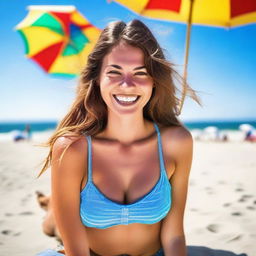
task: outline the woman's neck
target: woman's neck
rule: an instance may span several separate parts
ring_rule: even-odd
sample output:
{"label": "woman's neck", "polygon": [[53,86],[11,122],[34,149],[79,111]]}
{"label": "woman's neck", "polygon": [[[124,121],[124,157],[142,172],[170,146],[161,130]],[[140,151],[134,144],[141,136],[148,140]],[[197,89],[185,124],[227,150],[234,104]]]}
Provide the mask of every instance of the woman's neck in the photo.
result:
{"label": "woman's neck", "polygon": [[147,137],[153,134],[155,129],[153,126],[153,123],[143,118],[134,117],[117,118],[116,116],[114,117],[109,116],[108,119],[107,125],[104,131],[94,137],[96,138],[100,138],[109,139],[124,145],[128,145]]}

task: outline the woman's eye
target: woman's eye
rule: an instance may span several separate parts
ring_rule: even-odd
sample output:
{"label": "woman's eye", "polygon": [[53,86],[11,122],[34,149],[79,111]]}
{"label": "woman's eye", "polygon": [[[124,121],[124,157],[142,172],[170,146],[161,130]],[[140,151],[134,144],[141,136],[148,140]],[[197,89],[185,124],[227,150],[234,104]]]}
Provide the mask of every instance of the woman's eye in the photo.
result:
{"label": "woman's eye", "polygon": [[114,74],[121,75],[121,73],[117,71],[110,71],[106,73],[109,74]]}
{"label": "woman's eye", "polygon": [[145,76],[149,75],[145,72],[136,72],[135,75],[144,76],[145,74]]}

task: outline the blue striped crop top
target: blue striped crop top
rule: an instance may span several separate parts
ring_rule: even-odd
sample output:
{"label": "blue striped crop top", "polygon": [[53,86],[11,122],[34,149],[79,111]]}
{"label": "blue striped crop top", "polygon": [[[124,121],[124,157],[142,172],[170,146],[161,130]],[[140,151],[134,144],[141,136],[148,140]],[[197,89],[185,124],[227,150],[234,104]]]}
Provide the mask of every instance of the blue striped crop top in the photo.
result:
{"label": "blue striped crop top", "polygon": [[164,165],[160,131],[157,125],[154,122],[154,126],[157,132],[158,142],[158,149],[160,164],[160,176],[157,183],[155,185],[148,193],[133,203],[127,204],[120,204],[106,197],[97,187],[93,182],[92,177],[92,153],[91,136],[86,136],[88,143],[88,177],[86,186],[83,189],[80,194],[80,215],[82,223],[86,226],[102,229],[108,228],[117,225],[127,225],[133,223],[151,224],[161,221],[167,214],[171,207],[171,187]]}

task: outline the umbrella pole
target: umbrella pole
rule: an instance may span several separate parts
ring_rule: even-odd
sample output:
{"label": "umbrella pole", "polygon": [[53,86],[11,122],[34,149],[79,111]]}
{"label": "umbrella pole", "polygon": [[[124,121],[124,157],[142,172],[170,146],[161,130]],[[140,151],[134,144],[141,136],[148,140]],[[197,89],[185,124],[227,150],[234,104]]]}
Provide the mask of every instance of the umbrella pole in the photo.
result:
{"label": "umbrella pole", "polygon": [[187,69],[189,52],[190,40],[191,29],[192,23],[192,16],[194,0],[190,0],[190,4],[188,21],[187,25],[186,36],[185,53],[184,64],[183,81],[182,96],[181,101],[179,109],[179,114],[177,115],[180,115],[184,102],[186,94],[187,88],[186,84],[187,80]]}

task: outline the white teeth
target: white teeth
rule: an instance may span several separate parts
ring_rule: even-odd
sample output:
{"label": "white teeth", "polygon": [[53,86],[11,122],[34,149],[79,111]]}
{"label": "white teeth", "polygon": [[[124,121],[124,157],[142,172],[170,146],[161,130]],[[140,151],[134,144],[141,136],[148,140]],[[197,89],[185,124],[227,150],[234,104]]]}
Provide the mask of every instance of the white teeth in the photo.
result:
{"label": "white teeth", "polygon": [[117,96],[116,94],[116,98],[120,101],[132,102],[136,100],[138,97],[138,96],[133,97],[129,96],[131,97]]}

